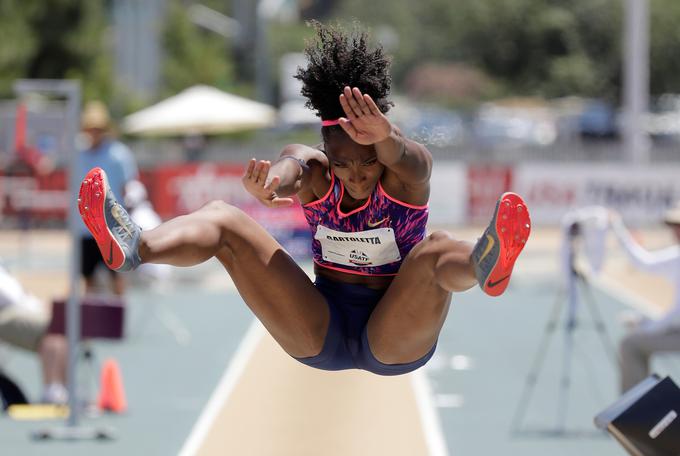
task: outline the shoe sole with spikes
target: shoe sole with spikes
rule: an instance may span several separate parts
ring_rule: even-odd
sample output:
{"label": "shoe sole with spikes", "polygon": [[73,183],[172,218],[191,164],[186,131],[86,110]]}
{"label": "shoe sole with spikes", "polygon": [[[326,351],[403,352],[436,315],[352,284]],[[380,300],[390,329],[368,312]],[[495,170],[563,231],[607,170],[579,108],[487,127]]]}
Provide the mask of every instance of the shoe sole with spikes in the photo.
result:
{"label": "shoe sole with spikes", "polygon": [[482,236],[475,246],[471,257],[474,263],[476,276],[483,291],[490,296],[497,296],[503,293],[508,286],[515,262],[525,245],[530,235],[531,225],[529,212],[525,203],[519,195],[508,191],[502,195],[497,203],[492,220]]}
{"label": "shoe sole with spikes", "polygon": [[[122,271],[133,269],[139,263],[136,251],[141,231],[138,227],[130,222],[127,213],[116,200],[109,186],[106,174],[101,168],[94,168],[88,172],[81,184],[78,201],[78,208],[84,223],[93,236],[108,267],[113,270]],[[115,227],[120,227],[129,233],[129,241],[127,242],[115,233]],[[124,213],[125,220],[121,220],[121,213]]]}

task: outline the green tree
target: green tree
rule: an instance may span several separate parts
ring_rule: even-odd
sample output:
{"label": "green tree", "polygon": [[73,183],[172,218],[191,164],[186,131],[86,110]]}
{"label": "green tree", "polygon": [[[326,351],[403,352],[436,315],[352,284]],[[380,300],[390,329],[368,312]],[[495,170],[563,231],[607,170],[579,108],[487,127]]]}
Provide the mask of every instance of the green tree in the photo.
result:
{"label": "green tree", "polygon": [[680,3],[676,0],[650,0],[650,14],[651,18],[650,37],[650,83],[653,93],[657,95],[664,93],[680,93],[680,25]]}
{"label": "green tree", "polygon": [[186,10],[179,1],[175,0],[170,4],[163,33],[163,47],[165,52],[163,70],[163,94],[168,96],[195,84],[206,84],[225,89],[233,89],[235,81],[233,67],[231,60],[229,45],[226,39],[210,31],[204,31],[190,21]]}
{"label": "green tree", "polygon": [[85,96],[107,98],[111,91],[112,83],[111,66],[110,50],[105,48],[104,39],[106,28],[106,15],[103,1],[80,0],[0,0],[0,28],[2,35],[0,42],[0,94],[6,97],[12,95],[12,82],[18,78],[76,78],[81,80]]}
{"label": "green tree", "polygon": [[[334,17],[343,19],[356,18],[376,32],[382,26],[390,26],[400,37],[398,46],[389,52],[394,56],[393,73],[398,87],[411,70],[423,62],[460,62],[476,67],[493,78],[510,93],[547,96],[574,94],[620,99],[621,84],[623,0],[419,0],[417,9],[410,0],[346,0],[338,4]],[[680,3],[676,0],[650,0],[650,89],[653,94],[680,91],[680,26]]]}
{"label": "green tree", "polygon": [[39,45],[38,37],[32,33],[31,26],[28,19],[36,8],[29,8],[20,0],[0,0],[0,30],[2,30],[2,38],[0,42],[0,96],[9,97],[12,93],[12,84],[15,79],[25,76],[30,65],[31,59]]}

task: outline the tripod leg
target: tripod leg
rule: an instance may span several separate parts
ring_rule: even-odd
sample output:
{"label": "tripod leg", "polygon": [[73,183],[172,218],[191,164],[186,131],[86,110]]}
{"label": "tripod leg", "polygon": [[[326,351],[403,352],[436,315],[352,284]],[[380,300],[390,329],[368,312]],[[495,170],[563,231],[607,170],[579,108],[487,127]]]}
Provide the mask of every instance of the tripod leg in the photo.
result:
{"label": "tripod leg", "polygon": [[572,268],[566,285],[568,306],[566,312],[562,365],[562,370],[557,408],[556,423],[556,433],[565,433],[569,393],[571,385],[571,369],[573,354],[574,342],[574,332],[577,326],[577,318],[579,306],[578,290],[577,283],[578,274],[576,270]]}
{"label": "tripod leg", "polygon": [[593,401],[603,403],[609,400],[605,395],[600,384],[602,380],[594,366],[593,361],[590,357],[590,354],[587,349],[583,349],[583,345],[574,344],[574,356],[579,356],[584,366],[583,371],[587,377],[587,382],[591,387],[591,392]]}
{"label": "tripod leg", "polygon": [[571,384],[571,367],[573,354],[574,340],[574,331],[576,327],[576,319],[567,321],[565,328],[564,346],[562,372],[560,387],[560,396],[558,400],[556,431],[562,434],[566,428],[566,423],[568,404],[568,400]]}
{"label": "tripod leg", "polygon": [[612,340],[607,331],[607,328],[596,304],[592,289],[586,278],[579,274],[582,289],[590,313],[596,329],[605,350],[609,356],[610,360],[614,366],[618,366],[620,362],[616,349]]}
{"label": "tripod leg", "polygon": [[565,296],[564,290],[559,291],[549,318],[544,329],[543,336],[540,341],[530,369],[527,375],[522,393],[512,421],[512,426],[513,432],[520,432],[524,419],[527,410],[535,389],[536,384],[546,356],[551,340],[556,328],[561,312]]}

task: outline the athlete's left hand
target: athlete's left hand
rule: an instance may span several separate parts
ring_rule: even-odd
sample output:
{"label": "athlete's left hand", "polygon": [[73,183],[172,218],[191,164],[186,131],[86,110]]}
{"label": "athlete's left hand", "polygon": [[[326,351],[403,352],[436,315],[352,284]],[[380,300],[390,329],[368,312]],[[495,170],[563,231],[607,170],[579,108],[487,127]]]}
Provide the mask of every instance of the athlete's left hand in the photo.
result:
{"label": "athlete's left hand", "polygon": [[347,117],[341,117],[338,122],[345,132],[356,142],[363,145],[371,145],[382,141],[388,138],[392,130],[392,125],[386,116],[381,112],[372,98],[367,94],[362,94],[358,87],[351,88],[347,86],[340,96],[340,103]]}

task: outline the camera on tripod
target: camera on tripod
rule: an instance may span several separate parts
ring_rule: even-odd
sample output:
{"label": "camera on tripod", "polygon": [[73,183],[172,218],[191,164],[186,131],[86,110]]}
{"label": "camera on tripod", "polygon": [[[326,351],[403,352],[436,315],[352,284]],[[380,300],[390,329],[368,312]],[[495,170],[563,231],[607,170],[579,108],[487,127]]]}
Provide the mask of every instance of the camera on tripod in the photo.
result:
{"label": "camera on tripod", "polygon": [[[566,262],[563,266],[563,273],[583,275],[582,269],[587,268],[590,272],[597,273],[601,270],[604,262],[606,245],[606,236],[609,226],[609,212],[606,208],[599,206],[592,206],[571,211],[564,215],[562,222],[563,254]],[[583,263],[576,264],[579,258],[587,260]]]}
{"label": "camera on tripod", "polygon": [[[572,384],[573,354],[577,342],[576,331],[579,326],[579,314],[582,299],[586,305],[592,324],[612,364],[616,366],[616,351],[613,343],[608,334],[589,282],[590,272],[599,272],[603,264],[608,227],[609,212],[606,208],[593,206],[570,211],[563,217],[561,235],[560,268],[560,285],[556,300],[547,322],[533,362],[527,375],[525,385],[513,421],[513,429],[515,433],[529,433],[558,436],[586,433],[586,431],[567,429],[567,419],[570,391]],[[525,429],[524,419],[537,385],[541,371],[548,356],[548,348],[558,329],[563,331],[563,345],[561,364],[558,381],[559,390],[555,401],[556,413],[554,427],[539,429]]]}

